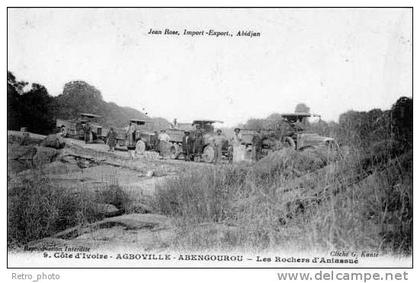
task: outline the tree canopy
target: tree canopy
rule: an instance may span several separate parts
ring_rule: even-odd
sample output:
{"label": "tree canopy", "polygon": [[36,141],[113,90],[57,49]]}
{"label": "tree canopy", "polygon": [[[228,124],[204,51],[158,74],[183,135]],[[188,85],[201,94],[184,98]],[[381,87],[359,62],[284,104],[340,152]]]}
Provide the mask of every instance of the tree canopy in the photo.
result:
{"label": "tree canopy", "polygon": [[21,81],[17,81],[14,75],[10,72],[8,72],[7,104],[8,112],[8,129],[13,130],[20,130],[21,127],[27,127],[29,131],[30,131],[42,134],[48,134],[53,130],[55,126],[54,111],[55,107],[53,98],[48,93],[47,89],[43,86],[33,82],[30,90],[25,92],[23,89],[29,83]]}
{"label": "tree canopy", "polygon": [[24,91],[29,82],[18,81],[13,73],[8,72],[8,129],[13,130],[18,130],[22,127],[27,127],[29,131],[37,133],[46,134],[50,133],[54,131],[56,119],[74,120],[80,117],[80,113],[93,113],[101,116],[98,122],[107,127],[114,127],[121,128],[127,126],[129,119],[142,119],[151,121],[147,125],[148,130],[158,130],[169,127],[170,123],[166,119],[160,118],[150,118],[145,114],[135,109],[128,107],[121,107],[112,102],[105,102],[100,91],[95,87],[83,81],[72,81],[65,84],[62,93],[56,97],[50,96],[46,88],[39,84],[33,83],[30,90]]}

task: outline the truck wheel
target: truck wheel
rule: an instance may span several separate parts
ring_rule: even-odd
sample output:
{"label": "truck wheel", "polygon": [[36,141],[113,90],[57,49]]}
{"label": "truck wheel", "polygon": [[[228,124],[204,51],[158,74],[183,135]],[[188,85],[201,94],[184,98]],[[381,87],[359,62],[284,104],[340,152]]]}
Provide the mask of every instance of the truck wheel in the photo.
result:
{"label": "truck wheel", "polygon": [[215,156],[215,152],[213,147],[209,145],[207,145],[204,149],[202,156],[202,158],[205,162],[210,163],[214,161]]}
{"label": "truck wheel", "polygon": [[316,149],[314,146],[310,145],[311,146],[307,146],[299,148],[299,151],[309,150],[313,150]]}
{"label": "truck wheel", "polygon": [[136,154],[143,154],[145,152],[146,148],[146,147],[145,143],[141,140],[139,140],[138,142],[137,140],[136,146],[136,150],[135,148]]}
{"label": "truck wheel", "polygon": [[285,142],[284,143],[286,147],[290,147],[291,148],[296,149],[296,145],[294,140],[290,137],[286,137],[285,140]]}
{"label": "truck wheel", "polygon": [[178,154],[180,155],[177,156],[177,159],[181,160],[185,160],[185,158],[186,158],[184,153],[182,152]]}
{"label": "truck wheel", "polygon": [[170,159],[176,159],[178,157],[179,153],[178,154],[179,150],[178,145],[175,144],[171,146],[170,151]]}

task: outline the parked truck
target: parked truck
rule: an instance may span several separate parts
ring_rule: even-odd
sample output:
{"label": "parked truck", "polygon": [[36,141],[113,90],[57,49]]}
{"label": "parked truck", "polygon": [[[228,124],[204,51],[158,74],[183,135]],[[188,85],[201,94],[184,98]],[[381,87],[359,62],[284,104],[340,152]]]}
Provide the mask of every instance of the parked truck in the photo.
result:
{"label": "parked truck", "polygon": [[84,140],[85,136],[86,129],[90,129],[88,136],[88,142],[104,142],[106,137],[107,129],[104,129],[102,125],[98,122],[101,116],[95,114],[89,113],[80,113],[80,117],[72,120],[56,119],[56,125],[60,130],[63,134],[63,137],[71,138],[75,139]]}
{"label": "parked truck", "polygon": [[[116,129],[115,130],[117,133],[117,142],[116,149],[121,150],[128,150],[129,146],[135,148],[136,152],[140,154],[147,150],[156,150],[156,142],[157,136],[154,132],[147,130],[145,126],[148,121],[136,119],[129,119],[129,125],[133,125],[135,127],[135,131],[129,134],[128,128],[129,127]],[[134,136],[130,137],[127,135],[131,134]]]}
{"label": "parked truck", "polygon": [[[170,137],[171,148],[170,150],[171,152],[170,157],[174,159],[185,159],[185,154],[182,148],[182,139],[184,135],[185,131],[189,131],[191,136],[194,140],[194,150],[193,157],[195,161],[213,162],[215,157],[215,152],[213,147],[211,144],[211,140],[216,134],[214,127],[214,123],[223,123],[222,121],[212,120],[195,120],[190,124],[178,124],[178,128],[171,128],[166,130],[166,132]],[[223,148],[223,155],[228,156],[229,152],[228,148],[229,146],[227,138]],[[202,139],[200,143],[198,149],[197,141],[200,137]]]}
{"label": "parked truck", "polygon": [[286,147],[295,149],[296,150],[304,150],[310,148],[328,147],[337,149],[338,146],[334,139],[330,137],[325,137],[318,134],[309,132],[304,128],[307,122],[306,120],[311,117],[316,117],[320,118],[320,115],[305,113],[288,113],[284,114],[281,114],[282,120],[275,129],[241,129],[242,138],[242,142],[246,147],[247,151],[251,151],[253,144],[252,142],[254,135],[260,135],[262,142],[262,154],[265,155],[273,151],[279,150]]}

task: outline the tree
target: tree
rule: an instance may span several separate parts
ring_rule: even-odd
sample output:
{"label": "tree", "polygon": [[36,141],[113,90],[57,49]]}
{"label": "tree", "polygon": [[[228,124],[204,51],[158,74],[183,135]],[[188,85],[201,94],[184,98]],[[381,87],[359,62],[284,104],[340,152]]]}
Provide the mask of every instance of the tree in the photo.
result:
{"label": "tree", "polygon": [[17,81],[15,76],[10,72],[8,72],[7,107],[8,105],[8,130],[18,130],[23,127],[27,127],[29,131],[42,134],[48,134],[55,128],[54,109],[54,100],[48,93],[47,89],[43,86],[39,84],[33,83],[30,90],[24,93],[24,87],[29,83],[21,81]]}
{"label": "tree", "polygon": [[18,130],[20,126],[21,114],[19,109],[20,107],[20,95],[13,82],[9,82],[9,71],[8,74],[7,95],[7,128],[10,130]]}
{"label": "tree", "polygon": [[96,114],[102,116],[97,120],[100,124],[106,127],[113,127],[120,128],[128,125],[130,119],[137,119],[146,120],[152,122],[146,126],[152,129],[169,128],[169,122],[158,119],[155,120],[150,118],[145,114],[137,110],[130,107],[122,107],[112,102],[105,102],[100,91],[95,87],[83,81],[71,81],[73,82],[66,83],[63,90],[63,93],[56,98],[58,109],[56,116],[61,119],[76,119],[80,117],[80,113],[84,113],[84,112]]}
{"label": "tree", "polygon": [[8,85],[9,86],[15,89],[15,90],[18,94],[22,94],[23,92],[24,87],[28,85],[28,82],[22,81],[17,81],[16,78],[12,72],[8,71],[7,75],[7,79]]}
{"label": "tree", "polygon": [[401,143],[404,147],[408,148],[412,148],[413,142],[413,102],[411,98],[405,97],[400,97],[392,107],[391,112],[392,122],[391,120],[392,126],[392,132],[395,139]]}
{"label": "tree", "polygon": [[22,100],[21,106],[20,106],[22,114],[21,125],[27,127],[29,131],[36,133],[44,134],[48,134],[52,132],[55,127],[54,106],[54,102],[53,98],[49,95],[47,89],[43,86],[39,84],[33,83],[31,90],[25,93],[21,96]]}
{"label": "tree", "polygon": [[57,102],[59,106],[57,116],[63,119],[74,119],[79,117],[81,113],[87,112],[97,114],[102,116],[108,114],[103,107],[105,103],[102,98],[101,92],[93,86],[83,81],[72,81],[64,85],[63,93],[56,98]]}
{"label": "tree", "polygon": [[163,129],[167,129],[169,128],[171,124],[165,119],[160,117],[154,117],[156,118],[151,118],[151,123],[149,124],[147,124],[147,128],[152,131],[159,131]]}
{"label": "tree", "polygon": [[264,129],[266,128],[265,121],[264,119],[260,119],[252,118],[248,120],[247,119],[246,125],[245,123],[244,128],[249,129],[255,130],[260,129]]}
{"label": "tree", "polygon": [[284,120],[281,114],[279,113],[272,113],[265,119],[264,126],[267,129],[273,129],[273,130],[282,128],[284,123]]}
{"label": "tree", "polygon": [[310,108],[304,103],[300,103],[296,105],[295,109],[295,113],[308,113],[310,112]]}
{"label": "tree", "polygon": [[244,126],[244,128],[257,130],[258,129],[271,130],[275,130],[280,128],[284,122],[282,117],[281,114],[277,113],[273,113],[263,119],[252,118],[247,121]]}

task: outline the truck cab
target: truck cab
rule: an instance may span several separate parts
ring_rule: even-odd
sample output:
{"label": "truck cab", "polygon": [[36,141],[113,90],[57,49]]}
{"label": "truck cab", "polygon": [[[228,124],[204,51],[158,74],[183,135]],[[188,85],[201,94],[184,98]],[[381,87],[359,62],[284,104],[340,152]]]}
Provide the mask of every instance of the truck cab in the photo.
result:
{"label": "truck cab", "polygon": [[[152,138],[155,134],[152,132],[147,130],[146,125],[149,121],[138,119],[133,119],[135,118],[129,120],[129,124],[126,128],[116,129],[117,135],[117,149],[123,150],[127,150],[129,148],[135,148],[137,152],[141,153],[147,150],[153,149],[153,143]],[[130,133],[129,128],[130,126],[134,126],[134,131]]]}
{"label": "truck cab", "polygon": [[305,125],[307,124],[307,120],[311,117],[316,117],[320,119],[321,115],[300,112],[296,113],[281,114],[284,121],[289,127],[288,131],[286,131],[282,141],[284,145],[289,146],[297,150],[302,150],[308,148],[313,148],[321,146],[336,146],[335,140],[333,138],[320,136],[319,134],[307,132],[305,129]]}

